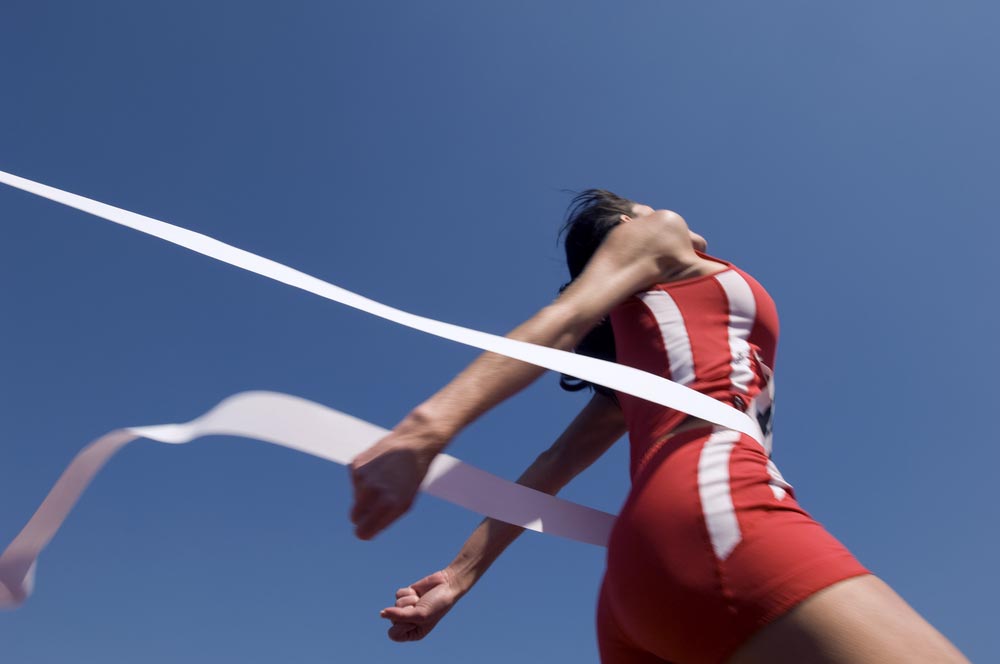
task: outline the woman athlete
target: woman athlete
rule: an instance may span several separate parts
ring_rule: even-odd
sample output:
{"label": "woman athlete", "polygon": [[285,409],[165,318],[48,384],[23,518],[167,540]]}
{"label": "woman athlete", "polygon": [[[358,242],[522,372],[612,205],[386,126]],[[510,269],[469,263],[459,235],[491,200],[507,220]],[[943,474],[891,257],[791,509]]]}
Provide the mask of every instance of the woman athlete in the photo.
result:
{"label": "woman athlete", "polygon": [[[510,333],[511,338],[611,359],[670,378],[755,416],[764,430],[763,442],[633,397],[600,388],[555,443],[524,472],[519,483],[553,494],[603,454],[627,429],[630,440],[632,488],[612,530],[597,611],[598,648],[605,664],[808,662],[863,663],[966,662],[962,654],[891,589],[867,570],[797,504],[792,490],[769,459],[770,378],[779,330],[774,302],[751,277],[734,266],[704,254],[705,243],[678,214],[634,203],[602,190],[588,190],[575,199],[566,224],[566,251],[572,280],[558,299]],[[351,467],[356,499],[351,514],[359,538],[370,539],[409,508],[431,461],[466,424],[537,379],[544,369],[487,352],[408,416],[391,433],[355,459]],[[381,612],[392,624],[388,636],[397,641],[423,639],[523,529],[488,518],[475,530],[451,565],[397,592],[395,605]],[[563,387],[578,389],[587,384],[563,376]]]}

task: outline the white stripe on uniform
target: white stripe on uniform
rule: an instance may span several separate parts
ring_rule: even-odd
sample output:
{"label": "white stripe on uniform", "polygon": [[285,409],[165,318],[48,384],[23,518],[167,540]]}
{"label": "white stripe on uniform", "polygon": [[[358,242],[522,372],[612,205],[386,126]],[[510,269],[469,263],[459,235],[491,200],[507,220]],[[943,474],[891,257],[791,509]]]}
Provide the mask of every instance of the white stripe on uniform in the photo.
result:
{"label": "white stripe on uniform", "polygon": [[756,303],[752,290],[744,278],[734,270],[728,270],[715,275],[715,279],[722,287],[726,294],[729,305],[729,327],[728,332],[731,357],[731,380],[734,387],[744,393],[748,393],[750,386],[755,378],[752,353],[748,340],[756,318]]}
{"label": "white stripe on uniform", "polygon": [[669,361],[670,379],[683,385],[691,384],[695,381],[694,361],[689,336],[681,312],[672,297],[664,291],[656,290],[643,293],[638,296],[651,311],[659,327]]}
{"label": "white stripe on uniform", "polygon": [[732,449],[740,437],[741,433],[727,429],[716,429],[707,440],[701,450],[698,466],[698,486],[702,509],[713,548],[718,559],[724,560],[741,540],[741,533],[732,499],[730,484],[729,466]]}
{"label": "white stripe on uniform", "polygon": [[[751,288],[745,279],[733,269],[714,275],[726,294],[729,304],[729,343],[731,351],[731,380],[735,388],[745,393],[749,392],[749,386],[755,378],[752,353],[748,340],[754,324],[756,315],[756,301]],[[783,500],[791,486],[784,479],[774,463],[770,460],[771,448],[771,431],[762,431],[761,443],[768,455],[767,471],[772,480],[768,483],[776,499]],[[772,399],[773,383],[770,375],[762,377],[768,382],[764,390],[749,404],[748,413],[756,418],[759,413],[773,407]],[[761,363],[763,370],[769,372]]]}

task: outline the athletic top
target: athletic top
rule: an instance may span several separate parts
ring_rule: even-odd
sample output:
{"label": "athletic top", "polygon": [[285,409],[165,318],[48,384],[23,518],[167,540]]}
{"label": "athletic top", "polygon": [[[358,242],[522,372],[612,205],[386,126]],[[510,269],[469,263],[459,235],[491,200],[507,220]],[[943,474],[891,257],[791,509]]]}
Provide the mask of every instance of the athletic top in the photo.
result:
{"label": "athletic top", "polygon": [[[770,443],[773,390],[772,376],[779,330],[776,306],[764,288],[749,275],[726,261],[699,253],[703,258],[720,263],[725,269],[714,274],[659,284],[644,292],[634,294],[610,313],[615,340],[617,362],[665,377],[737,408],[756,418],[762,429],[768,454],[772,448]],[[631,473],[633,478],[653,445],[685,419],[687,414],[619,392],[618,397],[629,431],[631,455]]]}

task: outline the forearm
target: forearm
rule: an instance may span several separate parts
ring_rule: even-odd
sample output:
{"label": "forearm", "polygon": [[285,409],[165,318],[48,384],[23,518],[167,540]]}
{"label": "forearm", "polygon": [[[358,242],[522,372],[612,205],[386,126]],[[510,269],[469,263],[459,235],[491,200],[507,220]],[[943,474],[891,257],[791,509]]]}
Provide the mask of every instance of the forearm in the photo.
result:
{"label": "forearm", "polygon": [[[392,431],[354,458],[350,466],[355,496],[350,515],[357,536],[362,539],[372,538],[410,508],[420,485],[436,455],[443,450],[459,431],[486,411],[530,384],[544,371],[540,367],[488,353],[480,357],[450,383],[408,414]],[[513,339],[564,350],[574,347],[588,331],[625,299],[659,281],[667,274],[664,270],[677,268],[681,263],[670,258],[658,240],[663,234],[658,223],[622,224],[611,232],[580,274],[555,302],[544,308],[507,336]]]}
{"label": "forearm", "polygon": [[[617,406],[607,397],[597,394],[553,445],[539,456],[518,479],[518,483],[543,492],[554,495],[580,473],[591,465],[624,433],[624,422]],[[492,519],[485,519],[467,540],[458,554],[446,569],[452,584],[461,594],[465,594],[482,576],[510,544],[523,532],[523,528]]]}
{"label": "forearm", "polygon": [[[464,596],[496,560],[523,532],[524,528],[490,518],[483,520],[466,541],[459,552],[446,569],[453,586]],[[518,483],[554,495],[568,482],[569,478],[561,480],[545,460],[546,452],[518,478]]]}
{"label": "forearm", "polygon": [[[529,385],[544,372],[543,368],[493,353],[488,352],[481,355],[449,383],[412,411],[400,426],[430,432],[429,438],[440,441],[435,451],[441,451],[456,434],[484,413]],[[570,350],[598,320],[592,312],[575,310],[571,307],[557,302],[546,307],[506,336],[509,338],[564,350]]]}
{"label": "forearm", "polygon": [[[510,338],[562,350],[570,350],[605,316],[620,302],[663,276],[658,254],[650,248],[656,241],[643,228],[637,233],[619,231],[612,233],[581,275],[552,303],[506,336]],[[425,432],[428,439],[437,441],[430,451],[439,453],[458,432],[485,412],[530,384],[544,372],[542,368],[492,353],[485,353],[436,394],[415,409],[403,423],[404,429]]]}

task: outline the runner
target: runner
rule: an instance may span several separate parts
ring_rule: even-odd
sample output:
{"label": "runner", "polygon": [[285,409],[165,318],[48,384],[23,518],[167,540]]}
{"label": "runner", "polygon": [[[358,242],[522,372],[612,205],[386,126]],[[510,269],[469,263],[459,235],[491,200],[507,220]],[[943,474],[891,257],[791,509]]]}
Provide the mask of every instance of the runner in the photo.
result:
{"label": "runner", "polygon": [[[571,281],[557,300],[507,335],[516,339],[618,361],[672,379],[751,415],[761,424],[761,441],[660,406],[565,376],[561,382],[569,390],[593,387],[596,393],[559,439],[526,470],[519,482],[553,494],[594,461],[627,430],[630,438],[632,489],[617,521],[608,546],[608,564],[598,603],[597,630],[602,662],[617,664],[665,662],[966,662],[960,652],[886,585],[870,573],[796,503],[793,490],[770,459],[770,422],[778,322],[774,302],[752,277],[729,263],[705,254],[705,243],[678,214],[641,205],[602,190],[588,190],[574,199],[564,231]],[[356,500],[350,515],[360,539],[372,538],[408,509],[431,461],[463,427],[537,378],[543,369],[487,352],[427,401],[413,410],[388,436],[357,457],[351,466]],[[397,592],[396,605],[381,612],[392,624],[388,636],[399,641],[422,639],[521,532],[516,527],[487,519],[475,530],[451,565]]]}

